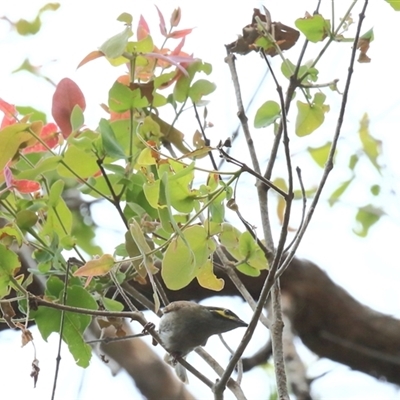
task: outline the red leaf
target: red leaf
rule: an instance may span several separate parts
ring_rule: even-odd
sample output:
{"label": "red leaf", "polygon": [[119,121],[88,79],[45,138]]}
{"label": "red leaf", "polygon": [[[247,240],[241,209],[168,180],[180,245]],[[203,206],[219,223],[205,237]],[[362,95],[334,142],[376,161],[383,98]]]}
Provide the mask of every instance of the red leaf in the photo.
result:
{"label": "red leaf", "polygon": [[165,20],[161,12],[158,8],[159,7],[155,6],[157,9],[160,20],[160,29],[161,33],[163,36],[167,36],[167,32],[165,22]]}
{"label": "red leaf", "polygon": [[21,193],[30,193],[34,192],[39,191],[41,187],[39,183],[35,181],[22,179],[21,180],[13,179],[12,182],[12,186],[16,189]]}
{"label": "red leaf", "polygon": [[[42,129],[39,136],[46,143],[48,147],[52,148],[56,147],[59,143],[59,137],[58,139],[59,132],[59,128],[53,123],[47,123]],[[35,144],[24,149],[23,152],[24,154],[36,152],[44,152],[48,149],[42,144],[39,142]]]}
{"label": "red leaf", "polygon": [[8,103],[0,98],[0,109],[4,114],[3,120],[2,120],[0,128],[3,128],[10,125],[14,124],[16,121],[17,110],[16,110],[15,106]]}
{"label": "red leaf", "polygon": [[190,29],[185,29],[172,32],[166,36],[169,38],[181,38],[186,36],[192,32],[193,28],[188,28]]}
{"label": "red leaf", "polygon": [[77,104],[84,112],[86,105],[84,95],[76,83],[68,78],[64,78],[59,83],[53,96],[52,109],[52,115],[55,121],[60,128],[65,139],[71,134],[72,128],[70,118],[73,109]]}
{"label": "red leaf", "polygon": [[98,50],[90,52],[86,57],[85,55],[84,59],[78,64],[77,70],[80,67],[93,60],[102,57],[104,57],[104,53]]}
{"label": "red leaf", "polygon": [[185,37],[183,37],[181,41],[178,45],[171,53],[171,55],[179,55],[184,45],[185,41]]}
{"label": "red leaf", "polygon": [[142,15],[141,14],[139,21],[137,31],[137,37],[138,41],[142,40],[143,39],[149,35],[150,31],[149,27],[146,21]]}

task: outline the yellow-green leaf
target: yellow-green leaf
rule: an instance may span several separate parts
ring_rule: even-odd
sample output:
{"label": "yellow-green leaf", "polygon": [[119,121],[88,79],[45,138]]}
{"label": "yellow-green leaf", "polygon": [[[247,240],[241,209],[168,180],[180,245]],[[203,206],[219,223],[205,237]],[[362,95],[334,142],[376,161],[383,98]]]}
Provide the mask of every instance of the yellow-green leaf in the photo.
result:
{"label": "yellow-green leaf", "polygon": [[318,128],[324,122],[325,114],[331,108],[327,105],[323,104],[326,96],[321,93],[317,93],[314,97],[314,101],[311,105],[308,103],[304,103],[300,101],[297,101],[298,112],[296,120],[296,124],[295,131],[298,136],[302,137],[310,134]]}
{"label": "yellow-green leaf", "polygon": [[274,101],[266,101],[257,111],[255,116],[254,123],[254,128],[261,128],[266,127],[274,123],[280,116],[281,111],[280,107],[278,103]]}
{"label": "yellow-green leaf", "polygon": [[328,142],[322,146],[316,148],[308,147],[307,149],[311,156],[314,161],[322,168],[324,168],[324,166],[328,158],[329,153],[332,143],[331,141]]}
{"label": "yellow-green leaf", "polygon": [[323,41],[329,34],[331,29],[331,25],[329,20],[324,19],[320,14],[311,15],[307,13],[305,18],[300,18],[295,21],[296,26],[306,37],[310,41],[315,43],[319,41]]}
{"label": "yellow-green leaf", "polygon": [[89,261],[84,265],[77,270],[73,275],[76,276],[86,277],[101,276],[107,274],[112,268],[115,262],[114,258],[109,254],[104,254],[100,257]]}
{"label": "yellow-green leaf", "polygon": [[217,291],[221,291],[224,287],[224,280],[221,278],[217,278],[213,271],[213,264],[211,260],[207,260],[207,262],[199,268],[197,275],[197,280],[199,285],[207,289]]}

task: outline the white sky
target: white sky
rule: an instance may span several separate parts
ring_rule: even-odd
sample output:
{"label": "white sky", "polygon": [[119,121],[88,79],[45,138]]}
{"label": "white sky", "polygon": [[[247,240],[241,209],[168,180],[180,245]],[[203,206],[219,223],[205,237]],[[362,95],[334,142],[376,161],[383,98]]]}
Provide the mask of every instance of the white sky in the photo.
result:
{"label": "white sky", "polygon": [[[352,234],[355,206],[367,204],[371,199],[362,194],[362,188],[353,190],[342,205],[331,208],[323,203],[319,205],[309,230],[297,254],[313,261],[326,270],[333,279],[360,301],[382,312],[400,316],[398,283],[400,279],[397,250],[400,234],[399,195],[399,180],[400,170],[398,158],[400,105],[397,42],[400,30],[399,16],[383,1],[370,1],[362,32],[374,27],[375,39],[370,50],[371,64],[356,64],[351,93],[343,129],[343,153],[351,154],[360,119],[365,112],[369,113],[372,134],[383,142],[386,194],[381,204],[389,214],[363,240]],[[61,1],[62,7],[56,12],[43,14],[43,32],[31,37],[21,38],[10,30],[5,22],[0,21],[0,97],[11,103],[33,106],[49,113],[54,90],[52,86],[25,73],[11,74],[27,56],[33,64],[44,65],[43,71],[56,82],[67,76],[76,81],[85,94],[88,107],[85,113],[87,125],[94,128],[102,113],[97,104],[107,101],[108,90],[119,73],[101,59],[76,70],[76,66],[87,53],[98,48],[106,39],[120,31],[123,25],[115,20],[122,11],[132,13],[137,24],[140,14],[144,15],[153,33],[158,35],[158,17],[152,2],[116,0],[109,2],[69,0]],[[173,7],[181,6],[183,15],[180,28],[197,27],[186,42],[185,49],[194,51],[195,55],[213,64],[214,70],[211,80],[217,83],[217,92],[210,97],[209,119],[216,126],[207,133],[214,144],[230,135],[237,125],[236,108],[227,66],[223,61],[225,54],[224,44],[232,42],[243,26],[250,22],[253,7],[259,7],[260,3],[253,1],[220,2],[205,0],[201,2],[164,0],[157,4],[168,20]],[[1,354],[0,373],[3,390],[7,393],[18,390],[14,398],[49,399],[56,354],[35,335],[42,370],[37,389],[33,390],[30,378],[31,349],[20,349],[19,340],[13,332],[0,333]],[[329,362],[318,362],[303,350],[316,376],[322,371],[334,370],[313,385],[313,394],[323,399],[400,399],[396,388]],[[58,399],[75,399],[81,384],[80,400],[92,398],[105,399],[113,395],[115,388],[129,398],[133,386],[120,375],[111,379],[108,370],[95,361],[86,372],[76,366],[65,351],[62,364]],[[331,111],[323,128],[302,141],[291,141],[296,164],[302,168],[305,181],[311,184],[316,182],[321,172],[301,155],[304,142],[313,147],[323,144],[333,132],[339,99],[335,94],[329,94]],[[340,78],[339,86],[342,90],[351,46],[343,44],[333,46],[331,55],[320,65],[320,82]],[[295,18],[303,16],[306,10],[312,13],[317,1],[271,0],[267,4],[273,19],[294,27]],[[257,54],[237,58],[245,103],[251,96],[265,68]],[[45,1],[1,1],[0,14],[14,20],[21,18],[31,19]],[[248,397],[256,400],[265,398],[269,383],[256,392],[257,382],[264,381],[264,371],[258,369],[244,377],[244,390]],[[242,189],[238,204],[246,218],[257,225],[257,218],[252,209],[252,196]],[[336,168],[332,173],[327,196],[339,182],[348,178],[347,172]],[[274,86],[267,82],[255,104],[276,98]],[[104,231],[100,242],[112,252],[114,246],[123,240]],[[226,304],[246,320],[250,315],[245,306],[230,300]],[[270,132],[254,131],[257,149],[265,148]],[[181,127],[190,136],[196,128],[192,121],[192,116],[189,112]],[[374,183],[377,178],[372,168],[362,171],[366,186]],[[192,378],[194,393],[207,395],[208,391]],[[302,43],[300,38],[296,48],[286,55],[294,62]],[[323,1],[322,15],[329,19],[330,1]],[[272,64],[278,70],[281,62],[275,57]],[[220,304],[228,300],[213,299],[210,304]],[[248,178],[243,184],[244,189],[254,182]],[[290,128],[296,118],[293,114],[289,116]],[[52,350],[56,342],[55,335],[50,342]],[[258,348],[252,342],[249,354]],[[107,228],[111,219],[100,222]],[[249,112],[251,122],[256,108]],[[248,153],[239,154],[236,150],[235,155],[243,157]],[[258,335],[260,342],[263,333],[261,329]],[[357,18],[360,7],[352,16]],[[311,52],[305,60],[314,56]],[[244,148],[244,140],[238,148]]]}

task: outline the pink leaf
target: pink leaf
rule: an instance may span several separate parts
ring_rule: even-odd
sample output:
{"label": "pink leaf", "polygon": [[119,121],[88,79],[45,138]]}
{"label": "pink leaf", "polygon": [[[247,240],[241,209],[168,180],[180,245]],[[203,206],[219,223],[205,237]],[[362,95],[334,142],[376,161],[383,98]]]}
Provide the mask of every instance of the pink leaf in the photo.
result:
{"label": "pink leaf", "polygon": [[189,64],[192,63],[198,59],[193,58],[193,56],[178,56],[180,55],[174,56],[175,55],[166,56],[159,53],[146,53],[146,57],[160,59],[166,61],[171,64],[175,65],[185,76],[188,76],[188,73],[185,68],[181,63],[185,64]]}
{"label": "pink leaf", "polygon": [[137,38],[139,41],[143,39],[149,35],[150,31],[149,27],[146,21],[142,15],[141,14],[139,21],[137,31]]}
{"label": "pink leaf", "polygon": [[184,45],[185,41],[185,37],[184,36],[178,45],[171,53],[171,55],[179,55]]}
{"label": "pink leaf", "polygon": [[85,99],[83,93],[75,82],[68,78],[64,78],[59,83],[53,96],[52,109],[52,115],[55,121],[60,128],[65,139],[72,133],[72,128],[70,118],[73,109],[77,104],[84,111],[86,107]]}
{"label": "pink leaf", "polygon": [[40,183],[39,182],[30,180],[22,179],[21,180],[13,179],[12,182],[12,186],[16,189],[21,193],[30,193],[38,191],[41,189]]}
{"label": "pink leaf", "polygon": [[[59,132],[59,128],[53,123],[47,123],[42,129],[39,136],[46,143],[48,147],[52,148],[56,147],[59,143],[59,137],[58,139]],[[42,143],[39,142],[31,146],[27,147],[22,150],[24,154],[36,152],[44,152],[48,150]]]}
{"label": "pink leaf", "polygon": [[160,20],[160,29],[161,33],[163,36],[167,36],[167,32],[165,22],[165,20],[161,12],[157,6],[155,6],[158,12],[158,13]]}
{"label": "pink leaf", "polygon": [[0,109],[4,114],[3,120],[2,120],[0,128],[3,128],[10,125],[14,124],[16,121],[17,110],[16,110],[15,106],[8,103],[0,98]]}
{"label": "pink leaf", "polygon": [[166,36],[169,38],[179,38],[184,37],[191,33],[193,29],[194,28],[188,28],[190,29],[185,29],[172,32]]}

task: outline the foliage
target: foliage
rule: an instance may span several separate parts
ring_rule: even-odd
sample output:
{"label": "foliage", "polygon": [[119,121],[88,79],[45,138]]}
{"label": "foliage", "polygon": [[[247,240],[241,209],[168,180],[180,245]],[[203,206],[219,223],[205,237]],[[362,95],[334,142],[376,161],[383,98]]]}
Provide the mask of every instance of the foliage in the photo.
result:
{"label": "foliage", "polygon": [[[168,28],[162,12],[157,7],[163,44],[156,45],[146,20],[141,16],[134,34],[132,16],[126,12],[118,17],[124,28],[79,62],[79,67],[92,68],[90,62],[101,57],[112,66],[127,65],[128,73],[119,77],[109,90],[108,104],[103,105],[109,116],[100,120],[96,128],[85,126],[85,97],[78,85],[68,78],[59,81],[53,97],[52,115],[55,122],[47,123],[44,115],[34,109],[17,107],[1,99],[0,108],[4,114],[0,132],[0,216],[7,222],[0,230],[0,296],[5,297],[13,290],[26,296],[18,302],[20,309],[36,322],[44,339],[54,332],[59,332],[64,317],[62,336],[79,365],[85,367],[90,361],[90,349],[83,339],[83,334],[91,319],[90,309],[122,310],[123,306],[112,298],[116,286],[119,291],[124,282],[150,280],[154,290],[153,298],[156,312],[161,303],[154,278],[161,268],[161,278],[169,289],[179,290],[195,280],[202,286],[215,291],[222,290],[225,282],[214,273],[213,257],[223,246],[235,262],[227,266],[255,278],[272,263],[271,237],[259,240],[253,227],[242,218],[235,203],[237,182],[243,174],[250,173],[278,196],[278,215],[285,233],[289,228],[290,206],[292,198],[304,202],[307,196],[315,199],[316,188],[294,187],[289,156],[287,160],[289,178],[278,177],[271,183],[271,173],[261,174],[255,165],[251,170],[240,160],[232,159],[226,146],[210,147],[201,123],[191,147],[175,124],[186,108],[206,107],[206,97],[217,88],[207,77],[212,71],[211,65],[183,51],[185,39],[193,29],[176,29],[181,19],[180,9],[173,11]],[[295,96],[297,108],[295,133],[299,138],[313,134],[324,124],[325,114],[330,111],[326,93],[330,90],[339,95],[335,80],[327,84],[319,83],[317,63],[331,43],[353,41],[344,37],[351,25],[350,10],[335,29],[331,21],[318,14],[299,19],[294,23],[306,39],[314,43],[323,42],[325,47],[313,61],[292,63],[281,51],[295,45],[298,35],[277,38],[272,36],[268,14],[255,13],[252,28],[255,35],[251,43],[239,40],[230,47],[243,54],[254,50],[282,58],[281,72],[289,81],[289,98],[266,99],[255,115],[254,128],[263,128],[272,125],[277,139],[289,153],[285,126],[288,109]],[[94,242],[93,227],[78,210],[71,210],[65,193],[74,188],[96,200],[101,199],[114,206],[127,231],[113,254],[103,254]],[[368,116],[363,115],[359,132],[360,147],[347,161],[351,178],[341,183],[327,198],[333,207],[357,180],[358,162],[370,163],[380,175],[380,142],[370,134]],[[30,276],[19,275],[20,263],[13,246],[28,244],[38,268],[27,272],[46,278],[45,299],[49,305],[29,312],[28,305]],[[377,206],[361,204],[356,212],[357,234],[363,237],[383,213]],[[317,148],[307,147],[310,157],[323,169],[338,156],[337,137]],[[215,165],[205,170],[198,160],[210,156],[213,151],[240,168],[230,173],[220,173]],[[235,211],[245,226],[241,230],[226,221],[225,213],[227,209]],[[88,310],[88,316],[55,308],[50,306],[60,304]],[[358,45],[364,61],[373,33],[361,37],[368,45]],[[167,121],[161,114],[167,108],[173,111],[173,118]],[[379,182],[369,188],[375,197],[380,195]],[[66,260],[64,253],[73,250],[78,259]],[[299,232],[307,227],[305,223],[297,228]],[[281,253],[286,242],[279,243]]]}

